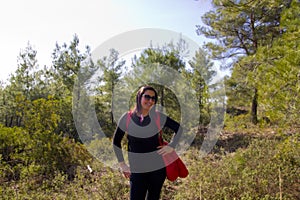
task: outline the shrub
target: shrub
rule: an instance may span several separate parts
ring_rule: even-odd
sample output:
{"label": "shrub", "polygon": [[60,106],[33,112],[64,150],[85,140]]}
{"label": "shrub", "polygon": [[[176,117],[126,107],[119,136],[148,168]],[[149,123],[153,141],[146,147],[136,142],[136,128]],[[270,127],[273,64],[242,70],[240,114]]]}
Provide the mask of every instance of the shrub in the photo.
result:
{"label": "shrub", "polygon": [[29,158],[27,153],[31,148],[31,141],[29,135],[23,129],[15,127],[13,128],[4,127],[0,125],[0,181],[19,180],[21,171],[22,170],[22,166],[27,164]]}
{"label": "shrub", "polygon": [[[224,155],[222,159],[210,157],[200,160],[193,156],[194,160],[190,167],[190,176],[180,186],[174,199],[264,199],[292,199],[296,199],[299,194],[298,188],[299,186],[299,156],[300,152],[299,139],[299,133],[280,140],[276,139],[255,139],[247,149],[240,149],[235,153]],[[195,155],[196,151],[191,153]]]}

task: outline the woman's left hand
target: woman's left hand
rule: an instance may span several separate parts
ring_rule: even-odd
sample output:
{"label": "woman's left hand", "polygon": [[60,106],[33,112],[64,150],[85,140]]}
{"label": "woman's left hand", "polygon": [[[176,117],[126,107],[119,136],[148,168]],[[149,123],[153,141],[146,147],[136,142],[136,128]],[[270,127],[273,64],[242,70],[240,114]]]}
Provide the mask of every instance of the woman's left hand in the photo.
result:
{"label": "woman's left hand", "polygon": [[163,156],[172,152],[173,150],[174,152],[174,148],[170,146],[166,145],[164,146],[160,146],[156,147],[160,149],[157,151],[158,153],[159,154]]}

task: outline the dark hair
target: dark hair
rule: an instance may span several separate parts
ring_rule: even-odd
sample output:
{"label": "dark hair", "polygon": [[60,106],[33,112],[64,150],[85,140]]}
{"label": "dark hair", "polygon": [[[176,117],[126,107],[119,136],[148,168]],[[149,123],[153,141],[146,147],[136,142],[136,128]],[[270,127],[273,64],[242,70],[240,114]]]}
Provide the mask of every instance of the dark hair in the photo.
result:
{"label": "dark hair", "polygon": [[156,104],[158,99],[157,95],[158,96],[156,91],[153,87],[146,85],[147,86],[142,86],[138,91],[136,97],[136,101],[135,112],[140,113],[141,113],[142,110],[141,101],[143,94],[148,90],[150,90],[154,92],[155,94],[155,104]]}

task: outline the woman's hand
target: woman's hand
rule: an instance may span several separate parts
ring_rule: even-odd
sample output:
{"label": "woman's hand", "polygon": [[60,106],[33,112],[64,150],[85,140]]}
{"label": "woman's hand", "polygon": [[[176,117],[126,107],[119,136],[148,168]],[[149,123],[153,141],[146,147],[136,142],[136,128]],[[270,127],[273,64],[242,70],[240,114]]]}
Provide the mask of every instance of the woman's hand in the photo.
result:
{"label": "woman's hand", "polygon": [[129,166],[124,162],[120,162],[119,164],[121,171],[123,174],[125,178],[130,178],[131,173],[130,170]]}
{"label": "woman's hand", "polygon": [[163,156],[165,156],[165,155],[170,153],[174,151],[174,148],[170,146],[166,145],[164,146],[160,146],[156,147],[160,149],[157,151],[158,153],[159,154]]}

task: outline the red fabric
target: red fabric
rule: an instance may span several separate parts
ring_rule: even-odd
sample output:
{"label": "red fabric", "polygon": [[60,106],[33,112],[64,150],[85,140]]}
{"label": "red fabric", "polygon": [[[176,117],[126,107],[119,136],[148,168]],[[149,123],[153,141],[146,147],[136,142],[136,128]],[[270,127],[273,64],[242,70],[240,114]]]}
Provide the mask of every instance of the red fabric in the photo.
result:
{"label": "red fabric", "polygon": [[[178,177],[183,178],[187,177],[189,173],[188,170],[183,162],[180,158],[175,151],[172,152],[162,157],[166,166],[166,169],[167,179],[171,181],[175,181]],[[165,145],[168,143],[164,142],[164,146]]]}

